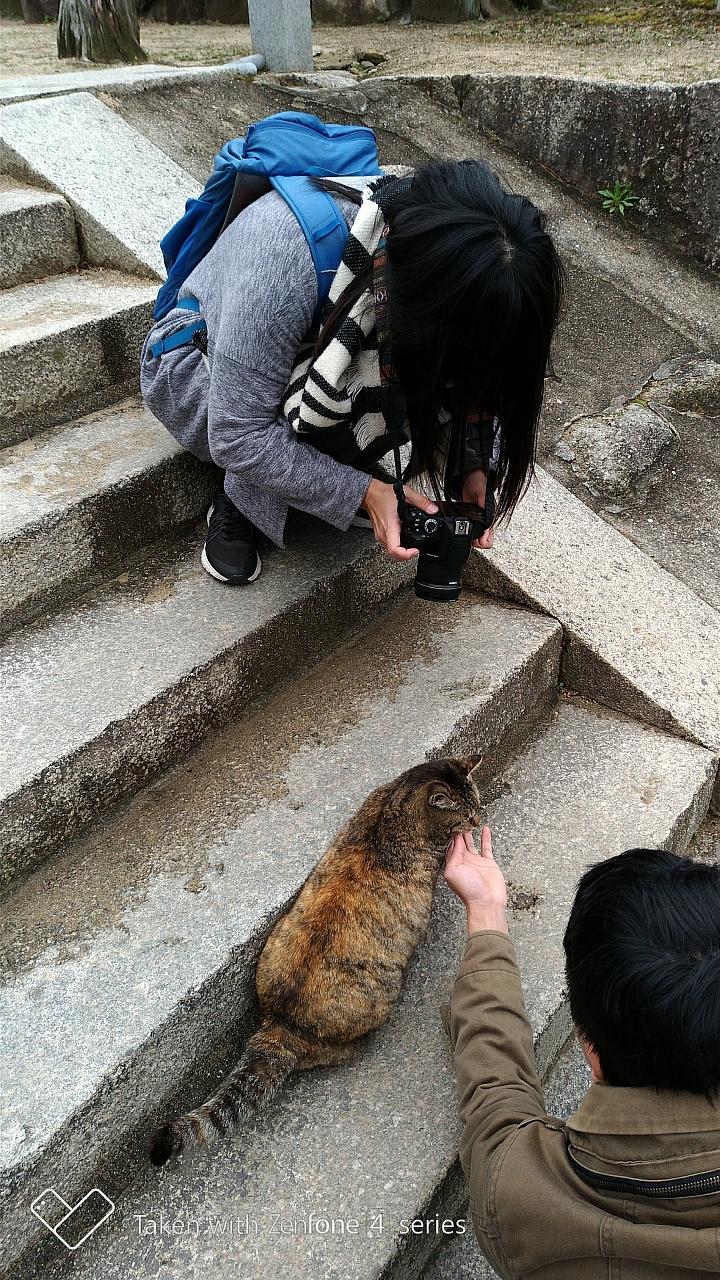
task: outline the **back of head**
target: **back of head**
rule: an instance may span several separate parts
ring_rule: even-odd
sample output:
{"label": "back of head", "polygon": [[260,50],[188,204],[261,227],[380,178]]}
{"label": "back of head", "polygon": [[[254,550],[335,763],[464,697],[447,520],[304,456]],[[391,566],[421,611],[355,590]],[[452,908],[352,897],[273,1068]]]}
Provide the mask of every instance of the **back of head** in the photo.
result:
{"label": "back of head", "polygon": [[459,426],[470,406],[499,417],[503,430],[498,479],[498,513],[511,511],[531,473],[550,345],[559,314],[563,289],[563,270],[542,213],[525,197],[506,191],[493,171],[483,162],[468,160],[430,164],[416,170],[411,187],[397,198],[390,217],[387,243],[389,308],[393,355],[405,392],[420,464],[430,465],[430,445],[435,426],[435,410],[451,386],[450,406]]}
{"label": "back of head", "polygon": [[612,1085],[657,1088],[716,1097],[720,1092],[720,866],[709,866],[659,850],[635,849],[596,865],[581,878],[564,939],[571,1012],[577,1028],[599,1057],[605,1079]]}

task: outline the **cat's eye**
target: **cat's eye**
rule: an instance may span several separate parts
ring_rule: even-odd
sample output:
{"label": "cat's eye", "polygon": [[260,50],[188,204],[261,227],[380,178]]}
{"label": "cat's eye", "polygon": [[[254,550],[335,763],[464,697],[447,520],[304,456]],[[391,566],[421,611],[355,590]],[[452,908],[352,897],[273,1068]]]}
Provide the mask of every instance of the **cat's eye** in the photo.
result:
{"label": "cat's eye", "polygon": [[453,801],[448,793],[444,791],[438,791],[430,794],[428,802],[431,806],[443,809],[453,809],[457,808],[457,804]]}

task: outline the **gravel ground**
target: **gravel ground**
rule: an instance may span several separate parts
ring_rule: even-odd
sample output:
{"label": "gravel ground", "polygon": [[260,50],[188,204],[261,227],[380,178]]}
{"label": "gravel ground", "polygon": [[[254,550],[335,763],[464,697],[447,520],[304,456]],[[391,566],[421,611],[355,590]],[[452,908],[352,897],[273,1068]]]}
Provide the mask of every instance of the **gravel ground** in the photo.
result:
{"label": "gravel ground", "polygon": [[[313,26],[313,41],[322,51],[321,63],[371,48],[387,55],[379,73],[454,73],[519,71],[644,82],[686,83],[720,76],[720,16],[715,11],[715,0],[618,0],[608,5],[599,0],[555,0],[554,8],[540,11],[514,11],[489,21],[454,25],[378,23],[361,27]],[[228,60],[251,50],[249,27],[203,24],[171,25],[148,22],[141,27],[141,42],[153,64],[204,65]],[[56,25],[28,25],[16,20],[3,21],[0,45],[0,77],[9,77],[84,69],[88,64],[56,59]]]}

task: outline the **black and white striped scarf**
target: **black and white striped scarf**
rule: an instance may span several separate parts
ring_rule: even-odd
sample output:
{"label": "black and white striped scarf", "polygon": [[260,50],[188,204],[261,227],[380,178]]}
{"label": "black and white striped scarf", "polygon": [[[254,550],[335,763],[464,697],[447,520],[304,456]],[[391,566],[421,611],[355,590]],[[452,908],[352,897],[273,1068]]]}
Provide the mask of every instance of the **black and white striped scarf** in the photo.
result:
{"label": "black and white striped scarf", "polygon": [[[363,292],[341,324],[334,338],[316,360],[311,359],[317,334],[311,335],[296,357],[284,395],[282,407],[289,423],[299,435],[315,437],[322,450],[320,433],[325,429],[345,426],[352,432],[358,451],[363,451],[376,439],[387,434],[383,410],[375,315],[373,286]],[[324,320],[348,285],[361,273],[372,267],[373,256],[394,201],[410,182],[409,178],[385,177],[364,192],[364,198],[349,233],[342,260],[336,272],[323,313]]]}

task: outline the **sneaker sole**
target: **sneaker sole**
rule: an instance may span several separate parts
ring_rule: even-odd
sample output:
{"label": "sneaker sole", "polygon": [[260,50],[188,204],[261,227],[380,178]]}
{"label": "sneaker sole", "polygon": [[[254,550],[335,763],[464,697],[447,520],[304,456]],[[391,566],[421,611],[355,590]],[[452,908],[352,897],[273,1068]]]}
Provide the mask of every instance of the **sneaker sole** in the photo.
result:
{"label": "sneaker sole", "polygon": [[204,546],[201,555],[201,564],[208,574],[217,580],[224,583],[232,585],[244,585],[254,582],[258,577],[262,568],[262,562],[258,553],[256,570],[247,578],[242,578],[235,582],[224,576],[212,566],[207,557],[205,548]]}

